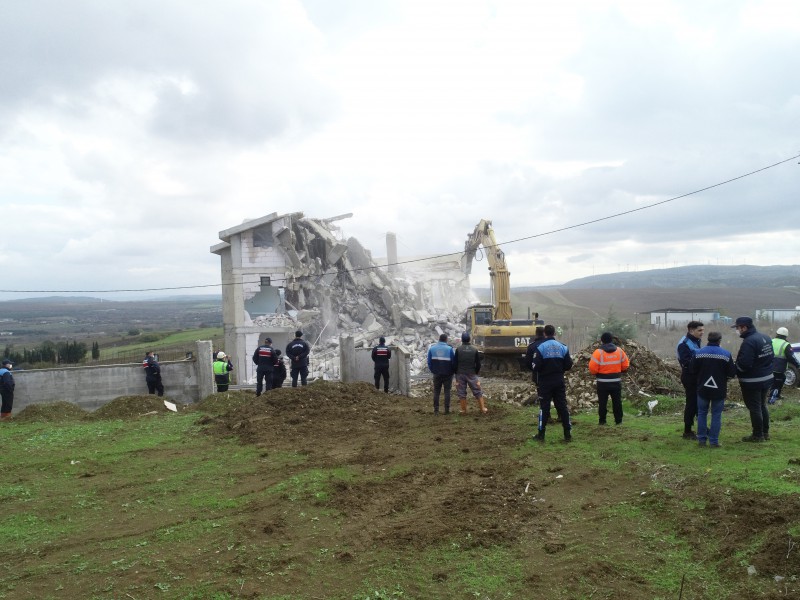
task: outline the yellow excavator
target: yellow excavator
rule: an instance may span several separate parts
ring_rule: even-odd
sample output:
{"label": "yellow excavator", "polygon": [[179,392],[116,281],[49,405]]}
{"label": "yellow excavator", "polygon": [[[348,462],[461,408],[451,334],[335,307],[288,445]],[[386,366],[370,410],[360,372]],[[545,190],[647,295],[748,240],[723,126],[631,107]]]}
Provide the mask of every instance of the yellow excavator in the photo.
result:
{"label": "yellow excavator", "polygon": [[510,274],[507,268],[504,254],[497,243],[491,221],[483,218],[467,238],[462,263],[462,270],[467,275],[471,274],[473,260],[481,246],[487,261],[490,274],[491,294],[492,304],[471,304],[466,311],[466,326],[471,336],[473,344],[484,354],[484,371],[488,373],[503,373],[521,370],[523,357],[530,342],[534,340],[536,327],[544,325],[544,321],[538,318],[538,313],[534,313],[533,318],[523,319],[513,319],[510,297]]}

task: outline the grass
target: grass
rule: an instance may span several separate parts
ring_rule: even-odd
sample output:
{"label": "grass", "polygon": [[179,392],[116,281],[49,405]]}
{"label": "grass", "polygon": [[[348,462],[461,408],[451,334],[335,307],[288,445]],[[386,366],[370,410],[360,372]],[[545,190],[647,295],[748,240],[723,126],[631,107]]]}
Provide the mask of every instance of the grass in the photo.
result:
{"label": "grass", "polygon": [[100,360],[108,359],[127,354],[143,353],[149,350],[159,351],[175,348],[185,349],[198,340],[211,340],[220,345],[223,337],[223,327],[218,327],[187,330],[169,334],[154,342],[137,342],[136,338],[132,338],[129,344],[100,348]]}
{"label": "grass", "polygon": [[[0,484],[0,549],[9,567],[0,572],[0,598],[32,597],[149,598],[369,599],[486,598],[493,600],[524,597],[534,588],[538,597],[554,599],[632,597],[677,598],[684,575],[688,582],[684,597],[726,599],[763,595],[775,586],[770,577],[747,578],[743,571],[761,556],[770,540],[762,531],[742,540],[730,556],[723,556],[724,536],[705,532],[715,502],[726,503],[737,494],[787,507],[781,529],[789,540],[800,537],[800,514],[791,511],[799,482],[789,458],[800,457],[799,405],[789,404],[773,407],[773,443],[757,447],[734,442],[749,429],[746,410],[724,412],[721,451],[704,450],[681,438],[682,419],[673,414],[635,417],[637,411],[626,403],[624,425],[597,433],[595,412],[575,415],[574,442],[567,447],[554,436],[541,446],[524,438],[532,432],[531,410],[507,409],[490,422],[501,431],[521,431],[518,442],[495,453],[474,450],[483,437],[471,437],[482,424],[478,418],[454,422],[454,447],[474,449],[447,454],[444,445],[421,426],[409,432],[409,444],[431,443],[430,459],[411,464],[403,453],[379,470],[355,463],[316,460],[301,451],[242,444],[202,434],[194,413],[159,418],[60,424],[16,423],[0,428],[0,443],[16,451],[5,454]],[[366,491],[397,487],[419,473],[469,467],[479,472],[499,465],[504,460],[505,478],[517,482],[521,494],[527,480],[545,501],[521,522],[523,529],[503,541],[487,543],[468,527],[447,534],[438,544],[424,546],[380,545],[364,550],[342,532],[357,515],[331,503],[338,489],[349,486]],[[361,526],[379,528],[388,509],[377,505],[375,515]],[[484,508],[479,504],[461,510],[466,524]],[[398,504],[398,520],[415,515]],[[787,578],[800,576],[800,572],[784,571]]]}

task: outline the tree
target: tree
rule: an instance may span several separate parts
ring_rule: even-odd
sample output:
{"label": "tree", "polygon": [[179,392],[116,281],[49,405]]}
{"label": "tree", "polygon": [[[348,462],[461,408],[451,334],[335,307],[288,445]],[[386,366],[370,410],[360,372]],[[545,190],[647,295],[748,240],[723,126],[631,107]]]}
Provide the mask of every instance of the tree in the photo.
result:
{"label": "tree", "polygon": [[93,360],[95,360],[99,359],[100,355],[99,343],[95,341],[92,345],[91,355]]}
{"label": "tree", "polygon": [[635,322],[629,320],[621,319],[614,313],[612,304],[609,309],[605,322],[600,324],[594,331],[595,338],[598,339],[603,332],[608,331],[620,339],[633,339],[637,332],[637,326]]}

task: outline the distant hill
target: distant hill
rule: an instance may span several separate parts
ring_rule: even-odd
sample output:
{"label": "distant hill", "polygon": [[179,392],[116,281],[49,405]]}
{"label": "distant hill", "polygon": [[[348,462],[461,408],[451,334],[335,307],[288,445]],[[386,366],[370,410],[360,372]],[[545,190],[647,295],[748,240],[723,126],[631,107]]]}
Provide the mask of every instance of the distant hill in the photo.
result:
{"label": "distant hill", "polygon": [[722,266],[714,265],[696,265],[663,269],[595,275],[572,280],[558,287],[562,289],[603,289],[674,288],[800,288],[800,265],[755,266],[751,265]]}

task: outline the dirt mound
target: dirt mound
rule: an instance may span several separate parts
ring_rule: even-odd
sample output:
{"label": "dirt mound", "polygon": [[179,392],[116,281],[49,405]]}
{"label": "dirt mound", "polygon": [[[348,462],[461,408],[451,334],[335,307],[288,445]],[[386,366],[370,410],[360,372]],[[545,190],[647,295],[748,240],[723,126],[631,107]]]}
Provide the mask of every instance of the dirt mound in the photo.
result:
{"label": "dirt mound", "polygon": [[80,408],[77,404],[64,401],[54,402],[55,403],[37,404],[29,405],[24,409],[14,416],[15,420],[26,422],[66,422],[86,419],[90,413]]}
{"label": "dirt mound", "polygon": [[[139,417],[151,413],[172,413],[164,404],[165,398],[152,395],[134,395],[130,396],[121,396],[104,405],[92,413],[90,413],[91,418],[98,419],[126,419]],[[185,405],[177,404],[178,412],[182,411],[186,409]]]}

